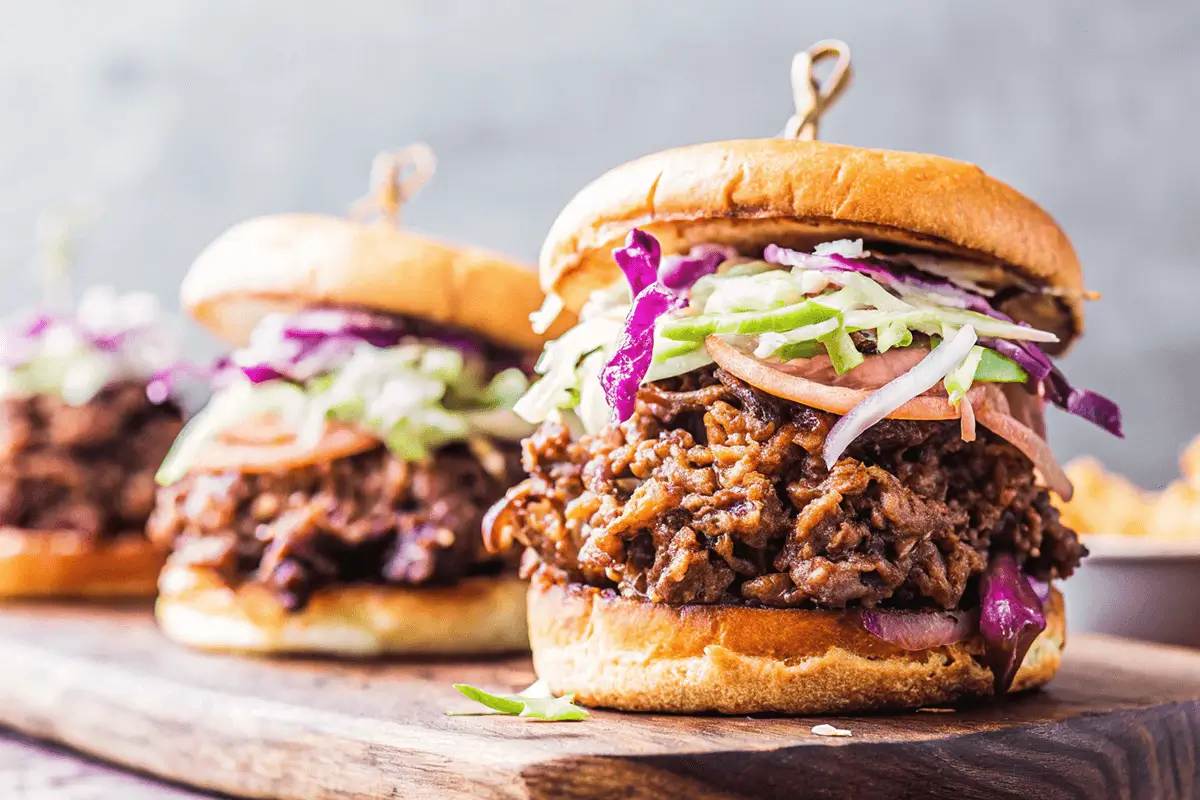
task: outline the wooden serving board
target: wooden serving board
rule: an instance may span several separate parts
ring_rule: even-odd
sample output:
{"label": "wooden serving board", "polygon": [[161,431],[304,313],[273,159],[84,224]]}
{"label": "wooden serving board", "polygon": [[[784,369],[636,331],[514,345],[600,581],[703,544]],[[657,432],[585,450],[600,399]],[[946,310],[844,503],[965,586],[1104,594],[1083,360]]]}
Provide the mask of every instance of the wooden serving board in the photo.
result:
{"label": "wooden serving board", "polygon": [[[505,691],[520,690],[534,679],[527,658],[474,662],[343,664],[318,660],[269,661],[189,652],[162,639],[146,609],[105,610],[44,605],[0,608],[0,722],[109,760],[186,784],[247,797],[310,798],[767,798],[1200,797],[1200,653],[1114,639],[1076,636],[1058,679],[1046,691],[946,713],[925,712],[825,719],[686,717],[597,713],[585,723],[542,723],[497,716],[444,716],[473,708],[450,687],[456,680]],[[852,730],[850,738],[822,738],[810,732],[821,721]]]}
{"label": "wooden serving board", "polygon": [[41,742],[32,741],[6,731],[0,731],[0,797],[8,800],[141,800],[212,800],[215,796],[164,784],[146,777],[130,773],[71,754]]}

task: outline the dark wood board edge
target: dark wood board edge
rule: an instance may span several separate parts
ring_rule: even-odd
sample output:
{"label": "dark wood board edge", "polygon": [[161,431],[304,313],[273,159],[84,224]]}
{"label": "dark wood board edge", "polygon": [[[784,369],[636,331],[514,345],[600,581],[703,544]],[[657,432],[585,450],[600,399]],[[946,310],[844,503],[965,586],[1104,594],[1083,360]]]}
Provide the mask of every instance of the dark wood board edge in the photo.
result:
{"label": "dark wood board edge", "polygon": [[673,796],[718,800],[836,800],[901,800],[905,798],[940,800],[1056,800],[1069,798],[1139,800],[1189,800],[1200,797],[1200,700],[1099,715],[1088,715],[1061,722],[1009,728],[942,739],[896,743],[850,742],[825,748],[799,747],[749,753],[699,754],[692,757],[631,756],[617,768],[609,759],[580,759],[531,765],[522,775],[531,798],[595,797],[654,798]]}

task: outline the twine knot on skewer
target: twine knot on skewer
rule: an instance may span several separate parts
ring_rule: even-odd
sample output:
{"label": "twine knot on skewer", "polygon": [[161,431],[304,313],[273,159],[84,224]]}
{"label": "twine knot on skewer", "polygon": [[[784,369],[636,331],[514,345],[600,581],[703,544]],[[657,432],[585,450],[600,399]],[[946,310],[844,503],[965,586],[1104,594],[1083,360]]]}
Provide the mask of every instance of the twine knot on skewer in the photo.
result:
{"label": "twine knot on skewer", "polygon": [[[781,137],[803,140],[814,140],[818,138],[819,123],[826,110],[834,104],[849,86],[852,76],[850,49],[845,42],[830,39],[818,42],[806,50],[796,54],[792,62],[791,77],[796,113],[789,119]],[[819,79],[816,70],[818,64],[834,59],[833,71],[824,82]]]}
{"label": "twine knot on skewer", "polygon": [[403,207],[432,177],[436,169],[436,157],[432,149],[424,143],[415,143],[394,151],[381,153],[376,156],[372,164],[369,193],[351,206],[350,217],[362,221],[382,220],[399,227]]}

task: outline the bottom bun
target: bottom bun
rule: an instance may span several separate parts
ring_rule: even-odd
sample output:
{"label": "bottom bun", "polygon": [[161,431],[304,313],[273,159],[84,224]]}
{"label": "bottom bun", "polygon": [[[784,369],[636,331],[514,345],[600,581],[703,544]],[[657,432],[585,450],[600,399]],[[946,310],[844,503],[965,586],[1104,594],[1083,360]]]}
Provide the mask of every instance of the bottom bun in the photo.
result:
{"label": "bottom bun", "polygon": [[123,533],[110,539],[98,541],[76,532],[31,530],[0,526],[0,598],[122,598],[155,596],[157,576],[164,562],[164,554],[140,532]]}
{"label": "bottom bun", "polygon": [[319,589],[299,612],[286,611],[272,591],[260,583],[248,582],[232,588],[213,568],[168,562],[160,578],[156,615],[161,628],[169,638],[186,645],[203,649],[268,654],[327,654],[348,656],[485,654],[528,650],[524,595],[526,584],[515,576],[476,576],[445,587],[404,588],[372,585],[347,585]]}
{"label": "bottom bun", "polygon": [[[697,605],[678,607],[625,598],[611,591],[535,578],[528,597],[530,642],[537,674],[555,694],[573,693],[582,704],[630,711],[810,714],[919,707],[993,694],[993,673],[981,663],[982,642],[977,639],[921,651],[906,651],[863,630],[855,612],[820,611]],[[1043,686],[1057,672],[1066,635],[1062,596],[1055,590],[1046,608],[1047,628],[1031,647],[1011,687],[1017,691]]]}

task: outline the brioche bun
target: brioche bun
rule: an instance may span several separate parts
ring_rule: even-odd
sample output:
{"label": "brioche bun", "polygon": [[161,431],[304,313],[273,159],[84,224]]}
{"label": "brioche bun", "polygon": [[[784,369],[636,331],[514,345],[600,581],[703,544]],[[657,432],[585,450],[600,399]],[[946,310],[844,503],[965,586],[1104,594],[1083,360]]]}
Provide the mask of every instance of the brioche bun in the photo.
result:
{"label": "brioche bun", "polygon": [[[292,312],[312,306],[350,306],[415,317],[464,329],[516,349],[538,351],[545,339],[531,331],[528,317],[544,300],[533,271],[499,255],[481,249],[448,244],[383,222],[366,224],[348,219],[311,214],[288,214],[257,218],[235,225],[212,242],[195,260],[181,287],[181,302],[185,309],[215,334],[235,345],[245,344],[254,325],[270,312]],[[572,324],[565,314],[551,334],[556,336]]]}
{"label": "brioche bun", "polygon": [[300,612],[287,611],[267,587],[251,581],[232,588],[213,568],[178,563],[172,558],[160,576],[156,616],[165,635],[176,642],[201,649],[262,654],[317,654],[342,656],[490,654],[528,650],[525,614],[525,582],[514,576],[475,576],[450,586],[407,588],[366,585],[345,585],[318,590]]}
{"label": "brioche bun", "polygon": [[155,594],[157,576],[166,556],[140,532],[130,532],[99,542],[74,531],[47,531],[0,527],[0,598],[110,598],[151,597]]}
{"label": "brioche bun", "polygon": [[561,213],[550,230],[539,258],[542,289],[562,295],[568,309],[578,311],[591,293],[621,277],[610,253],[634,227],[658,237],[665,253],[685,253],[692,245],[708,242],[729,244],[745,254],[758,254],[768,243],[805,250],[823,241],[850,238],[934,251],[970,259],[992,268],[995,287],[1026,284],[1063,290],[1062,298],[1026,295],[1027,320],[1060,332],[1064,347],[1083,330],[1081,266],[1069,239],[1050,216],[1028,198],[969,163],[931,155],[852,147],[817,141],[758,139],[699,144],[649,155],[611,170],[580,191]]}
{"label": "brioche bun", "polygon": [[[573,693],[582,704],[631,711],[743,714],[762,713],[811,714],[916,707],[993,694],[993,673],[977,660],[983,645],[978,639],[917,652],[906,651],[872,635],[859,625],[857,612],[820,611],[699,605],[678,607],[619,597],[616,593],[574,584],[562,585],[537,576],[528,597],[530,641],[536,673],[555,694]],[[1066,635],[1062,596],[1055,590],[1047,607],[1048,626],[1029,651],[1011,689],[1016,691],[1043,686],[1057,672]]]}

